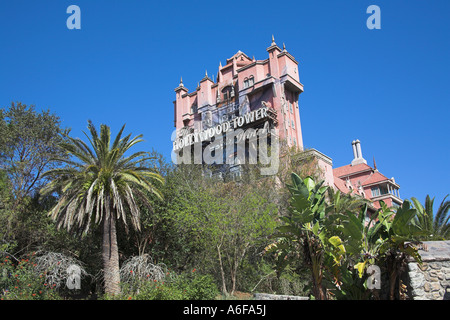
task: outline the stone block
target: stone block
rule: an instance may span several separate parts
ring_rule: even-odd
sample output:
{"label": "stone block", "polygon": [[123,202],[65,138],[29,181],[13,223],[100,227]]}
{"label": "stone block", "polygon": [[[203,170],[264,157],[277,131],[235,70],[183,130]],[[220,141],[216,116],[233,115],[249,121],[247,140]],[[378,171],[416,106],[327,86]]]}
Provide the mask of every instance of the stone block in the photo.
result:
{"label": "stone block", "polygon": [[442,296],[437,292],[433,292],[431,296],[431,299],[434,300],[442,300],[443,296]]}
{"label": "stone block", "polygon": [[439,282],[434,282],[430,284],[430,287],[432,292],[439,291],[441,288],[441,286]]}
{"label": "stone block", "polygon": [[424,275],[420,274],[416,274],[413,278],[412,276],[410,280],[411,283],[410,283],[413,288],[418,288],[423,286],[425,282],[425,278]]}
{"label": "stone block", "polygon": [[433,262],[429,263],[430,268],[433,269],[439,269],[441,268],[441,264],[438,262]]}
{"label": "stone block", "polygon": [[418,269],[418,264],[413,262],[412,263],[408,263],[408,267],[410,272],[417,271]]}
{"label": "stone block", "polygon": [[422,264],[418,264],[419,269],[422,271],[426,271],[428,268],[428,263],[424,262]]}

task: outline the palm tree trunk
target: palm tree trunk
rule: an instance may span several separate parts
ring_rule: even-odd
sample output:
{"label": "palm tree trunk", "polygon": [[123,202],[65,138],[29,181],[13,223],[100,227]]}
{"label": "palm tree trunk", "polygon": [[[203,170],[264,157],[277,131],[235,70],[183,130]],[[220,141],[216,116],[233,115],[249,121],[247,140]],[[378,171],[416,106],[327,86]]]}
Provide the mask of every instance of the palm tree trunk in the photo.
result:
{"label": "palm tree trunk", "polygon": [[115,216],[111,210],[107,210],[103,223],[103,235],[102,252],[104,275],[104,285],[105,293],[115,295],[120,294],[120,277],[119,260],[117,240],[116,229]]}

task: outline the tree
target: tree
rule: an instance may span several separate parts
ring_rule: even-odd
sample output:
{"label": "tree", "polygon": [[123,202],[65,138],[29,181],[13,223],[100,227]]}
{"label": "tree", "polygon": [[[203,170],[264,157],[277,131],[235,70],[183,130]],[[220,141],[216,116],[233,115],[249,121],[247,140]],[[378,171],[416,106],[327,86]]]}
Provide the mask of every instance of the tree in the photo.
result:
{"label": "tree", "polygon": [[146,192],[152,193],[162,199],[162,195],[155,184],[163,183],[163,178],[157,173],[141,164],[149,158],[147,152],[137,152],[125,157],[125,153],[136,144],[142,141],[142,134],[131,139],[131,134],[121,137],[125,126],[121,128],[111,146],[111,135],[110,128],[105,125],[100,125],[100,136],[90,120],[88,126],[90,137],[85,133],[90,142],[91,148],[80,139],[67,136],[67,141],[60,145],[73,159],[58,159],[68,166],[49,170],[44,175],[52,179],[42,190],[43,195],[57,192],[61,194],[57,203],[48,214],[57,221],[58,227],[64,227],[70,230],[77,228],[86,234],[92,224],[102,224],[102,254],[105,285],[105,294],[116,294],[120,292],[119,260],[116,229],[116,220],[122,221],[127,228],[129,219],[136,230],[140,230],[140,211],[136,203],[137,197],[146,203]]}
{"label": "tree", "polygon": [[233,294],[239,287],[239,281],[243,267],[249,256],[249,252],[259,246],[263,248],[276,223],[276,206],[267,199],[268,187],[265,180],[244,179],[245,181],[236,182],[232,181],[226,182],[218,178],[204,177],[204,167],[200,165],[178,165],[176,169],[171,172],[167,178],[166,190],[167,202],[166,224],[178,236],[166,238],[178,254],[171,259],[182,270],[188,267],[198,268],[202,272],[213,273],[224,295]]}
{"label": "tree", "polygon": [[228,273],[230,288],[230,294],[235,293],[237,279],[239,268],[250,248],[256,246],[260,240],[264,240],[272,233],[275,227],[275,218],[276,210],[275,206],[269,202],[261,191],[256,185],[258,181],[251,184],[240,184],[233,182],[217,185],[215,191],[211,194],[221,199],[215,212],[210,212],[211,216],[211,222],[207,223],[212,236],[212,242],[216,247],[222,281],[222,290],[226,295],[227,291],[225,278],[225,274]]}
{"label": "tree", "polygon": [[6,173],[11,184],[15,208],[20,204],[22,204],[25,197],[35,195],[41,186],[45,183],[44,172],[58,165],[58,163],[50,161],[52,158],[57,157],[63,158],[64,154],[59,145],[62,141],[60,122],[59,117],[47,111],[37,112],[34,106],[27,106],[19,102],[18,104],[12,103],[9,109],[0,109],[0,168]]}
{"label": "tree", "polygon": [[415,207],[418,212],[417,218],[417,223],[420,227],[426,234],[422,240],[442,240],[450,238],[450,215],[448,214],[450,210],[450,201],[445,199],[449,196],[448,195],[443,199],[435,214],[434,213],[434,202],[435,198],[431,199],[429,195],[427,195],[423,206],[417,198],[412,197],[411,199]]}

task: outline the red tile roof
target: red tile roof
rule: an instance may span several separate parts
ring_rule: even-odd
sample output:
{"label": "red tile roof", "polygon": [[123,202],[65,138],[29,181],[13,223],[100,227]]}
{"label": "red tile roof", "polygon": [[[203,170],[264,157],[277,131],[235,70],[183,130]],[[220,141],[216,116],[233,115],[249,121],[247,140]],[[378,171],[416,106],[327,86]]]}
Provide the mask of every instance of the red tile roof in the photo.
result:
{"label": "red tile roof", "polygon": [[373,173],[369,178],[362,182],[363,187],[364,186],[379,182],[389,180],[387,177],[377,171]]}
{"label": "red tile roof", "polygon": [[346,194],[350,192],[350,191],[347,187],[345,181],[335,176],[334,179],[334,183],[337,189]]}
{"label": "red tile roof", "polygon": [[368,170],[372,170],[372,168],[366,164],[363,163],[352,166],[351,164],[340,167],[333,169],[333,172],[334,176],[339,177],[347,176],[355,173]]}

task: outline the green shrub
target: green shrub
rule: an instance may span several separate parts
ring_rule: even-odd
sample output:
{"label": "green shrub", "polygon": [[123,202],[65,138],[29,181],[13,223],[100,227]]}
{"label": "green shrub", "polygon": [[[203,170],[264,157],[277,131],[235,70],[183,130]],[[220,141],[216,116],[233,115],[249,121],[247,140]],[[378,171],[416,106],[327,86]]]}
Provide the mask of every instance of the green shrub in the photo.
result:
{"label": "green shrub", "polygon": [[47,300],[60,299],[60,297],[56,291],[55,285],[51,286],[45,282],[45,274],[41,273],[36,273],[35,268],[36,265],[32,255],[27,258],[16,262],[11,260],[9,256],[4,257],[0,265],[1,274],[0,279],[0,296],[2,300]]}
{"label": "green shrub", "polygon": [[183,296],[185,300],[211,300],[215,298],[219,293],[217,286],[214,281],[214,278],[210,275],[202,275],[194,269],[192,272],[181,274],[176,280],[175,285],[183,292]]}
{"label": "green shrub", "polygon": [[[182,274],[177,276],[173,276],[166,281],[146,280],[141,280],[132,284],[128,283],[122,285],[122,293],[119,299],[138,300],[212,300],[220,293],[211,275],[200,275],[195,269],[191,272]],[[105,296],[104,299],[108,299],[112,297]]]}
{"label": "green shrub", "polygon": [[183,295],[181,290],[172,285],[163,282],[151,281],[146,281],[148,282],[143,282],[141,286],[139,287],[138,292],[133,295],[128,296],[136,300],[183,300]]}

